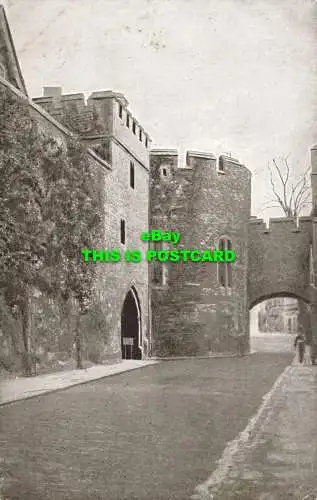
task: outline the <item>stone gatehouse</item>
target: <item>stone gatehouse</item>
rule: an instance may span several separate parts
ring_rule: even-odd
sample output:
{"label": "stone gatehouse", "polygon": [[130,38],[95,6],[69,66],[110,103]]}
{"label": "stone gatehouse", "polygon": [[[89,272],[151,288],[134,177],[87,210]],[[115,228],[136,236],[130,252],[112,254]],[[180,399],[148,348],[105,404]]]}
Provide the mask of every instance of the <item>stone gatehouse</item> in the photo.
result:
{"label": "stone gatehouse", "polygon": [[[260,220],[251,216],[251,172],[237,159],[224,155],[217,157],[210,153],[187,151],[185,165],[180,165],[177,150],[151,150],[151,140],[145,128],[131,112],[128,101],[122,94],[107,90],[92,93],[86,101],[84,94],[63,94],[61,87],[45,87],[42,97],[32,99],[28,96],[3,7],[0,7],[0,86],[27,102],[33,116],[44,130],[63,141],[68,134],[77,136],[86,147],[90,162],[94,166],[103,195],[104,226],[100,239],[101,248],[135,249],[145,252],[150,244],[139,240],[142,232],[153,229],[180,232],[179,248],[212,248],[233,249],[237,255],[234,263],[149,263],[145,260],[139,263],[121,261],[115,264],[98,264],[100,269],[96,285],[96,295],[103,318],[102,322],[86,328],[87,344],[98,337],[98,348],[102,353],[101,359],[128,357],[207,355],[214,352],[247,352],[249,348],[249,310],[260,301],[275,296],[288,296],[301,299],[311,306],[312,331],[316,332],[316,219],[314,209],[311,217],[304,217],[295,222],[284,218],[271,220],[268,227]],[[317,197],[317,149],[312,148],[312,193],[315,207]],[[41,311],[45,315],[45,299]]]}

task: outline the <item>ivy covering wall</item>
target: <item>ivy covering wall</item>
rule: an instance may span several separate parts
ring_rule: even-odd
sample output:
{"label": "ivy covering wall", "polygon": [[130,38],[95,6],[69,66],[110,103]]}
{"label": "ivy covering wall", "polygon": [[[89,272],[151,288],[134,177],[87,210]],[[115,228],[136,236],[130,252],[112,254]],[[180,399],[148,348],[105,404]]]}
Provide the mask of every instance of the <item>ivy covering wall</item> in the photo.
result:
{"label": "ivy covering wall", "polygon": [[85,147],[73,136],[65,134],[62,141],[42,127],[32,114],[29,103],[5,88],[0,88],[0,325],[0,363],[2,368],[10,371],[23,369],[28,376],[34,374],[36,361],[38,370],[45,370],[50,363],[60,367],[67,358],[74,358],[78,367],[82,367],[85,359],[100,363],[106,346],[108,332],[101,305],[96,298],[95,288],[96,272],[94,266],[83,262],[80,249],[94,246],[102,235],[103,219],[102,173],[88,159]]}

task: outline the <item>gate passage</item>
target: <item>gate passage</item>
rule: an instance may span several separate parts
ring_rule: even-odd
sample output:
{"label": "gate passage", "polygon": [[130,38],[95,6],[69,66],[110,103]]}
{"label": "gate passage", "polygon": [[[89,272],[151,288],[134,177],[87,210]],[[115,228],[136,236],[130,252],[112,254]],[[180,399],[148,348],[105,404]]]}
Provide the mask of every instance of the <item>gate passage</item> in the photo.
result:
{"label": "gate passage", "polygon": [[137,302],[138,298],[133,288],[128,291],[123,304],[121,315],[121,343],[122,359],[141,359],[142,355],[140,347],[141,335],[141,314],[139,305]]}

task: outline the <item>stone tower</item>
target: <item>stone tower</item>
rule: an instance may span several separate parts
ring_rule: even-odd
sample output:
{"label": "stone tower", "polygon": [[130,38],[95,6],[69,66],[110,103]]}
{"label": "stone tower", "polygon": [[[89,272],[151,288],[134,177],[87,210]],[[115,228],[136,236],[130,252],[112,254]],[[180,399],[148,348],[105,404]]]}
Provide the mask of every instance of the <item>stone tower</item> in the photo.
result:
{"label": "stone tower", "polygon": [[149,166],[150,136],[128,108],[128,101],[122,94],[108,90],[94,92],[85,100],[84,93],[63,95],[60,87],[45,87],[43,97],[32,99],[63,125],[77,134],[86,146],[98,175],[98,183],[103,193],[103,210],[104,218],[103,231],[95,248],[120,250],[121,260],[115,264],[95,263],[98,267],[96,292],[102,313],[106,320],[107,325],[101,333],[102,345],[106,344],[105,357],[126,357],[138,359],[148,356],[149,328],[148,266],[146,261],[135,263],[126,261],[124,256],[127,249],[143,249],[140,240],[140,234],[149,228]]}
{"label": "stone tower", "polygon": [[176,150],[152,150],[150,157],[150,229],[161,229],[180,232],[182,238],[177,248],[198,249],[232,248],[236,254],[236,262],[229,264],[221,264],[206,262],[153,263],[151,271],[151,287],[152,329],[154,354],[162,356],[207,355],[216,352],[236,352],[238,345],[244,344],[244,350],[248,349],[249,318],[247,300],[247,255],[251,192],[251,175],[248,169],[237,160],[223,155],[218,159],[212,154],[188,151],[186,158],[186,165],[178,165],[178,155]]}

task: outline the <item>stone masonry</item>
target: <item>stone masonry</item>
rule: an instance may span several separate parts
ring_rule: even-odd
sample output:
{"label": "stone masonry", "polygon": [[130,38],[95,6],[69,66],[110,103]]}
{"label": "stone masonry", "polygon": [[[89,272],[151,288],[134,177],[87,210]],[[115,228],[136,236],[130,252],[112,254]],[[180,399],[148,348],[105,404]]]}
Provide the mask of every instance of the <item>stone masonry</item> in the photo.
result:
{"label": "stone masonry", "polygon": [[150,229],[159,228],[181,232],[181,238],[178,248],[205,249],[219,248],[220,238],[229,238],[238,260],[232,264],[232,284],[219,282],[218,264],[209,262],[165,263],[164,279],[156,283],[152,281],[152,330],[155,352],[161,355],[204,355],[214,352],[237,351],[238,340],[248,346],[248,311],[246,302],[247,284],[247,250],[251,195],[251,175],[248,169],[233,158],[224,157],[221,171],[217,166],[217,160],[214,155],[200,152],[188,152],[186,166],[178,165],[177,151],[156,150],[151,153]]}
{"label": "stone masonry", "polygon": [[[106,165],[101,180],[104,193],[104,234],[96,248],[107,249],[119,249],[122,256],[126,249],[139,249],[143,245],[140,240],[140,234],[148,229],[149,169],[149,156],[150,138],[128,109],[128,103],[123,95],[109,91],[94,92],[85,103],[83,94],[62,95],[61,88],[44,88],[44,97],[32,100],[48,112],[66,126],[72,126],[96,158],[101,158]],[[139,300],[141,312],[140,317],[139,347],[142,352],[147,349],[149,332],[148,323],[149,319],[148,278],[148,266],[146,261],[134,264],[123,261],[113,264],[97,263],[99,276],[97,288],[106,320],[109,339],[106,348],[108,354],[121,353],[121,310],[126,295],[132,286]],[[120,222],[125,222],[125,242],[121,243]],[[130,168],[134,169],[134,188],[130,184]]]}
{"label": "stone masonry", "polygon": [[126,98],[122,94],[108,90],[95,92],[86,100],[83,94],[62,94],[61,87],[45,87],[43,96],[32,100],[28,97],[4,10],[0,6],[0,85],[28,103],[32,115],[45,131],[62,142],[70,135],[74,135],[86,145],[88,157],[95,171],[103,201],[104,229],[95,247],[120,250],[122,255],[126,249],[140,249],[144,254],[149,245],[140,241],[141,233],[150,229],[157,229],[180,232],[182,238],[177,248],[206,249],[222,248],[235,250],[236,260],[233,264],[201,263],[170,263],[158,264],[120,262],[114,264],[96,263],[100,270],[96,287],[96,297],[103,319],[101,323],[86,327],[87,338],[96,336],[102,359],[112,357],[121,358],[122,312],[125,299],[131,290],[137,313],[137,347],[143,359],[151,354],[161,356],[208,355],[219,352],[249,352],[249,309],[264,299],[276,296],[288,296],[301,299],[310,305],[313,339],[317,337],[317,299],[316,286],[317,264],[317,147],[312,148],[312,184],[313,206],[312,216],[299,218],[298,224],[288,219],[272,219],[267,227],[261,220],[251,216],[251,172],[239,161],[224,154],[218,158],[210,153],[187,151],[186,165],[180,165],[176,150],[151,150],[151,140],[144,128],[130,112]]}

